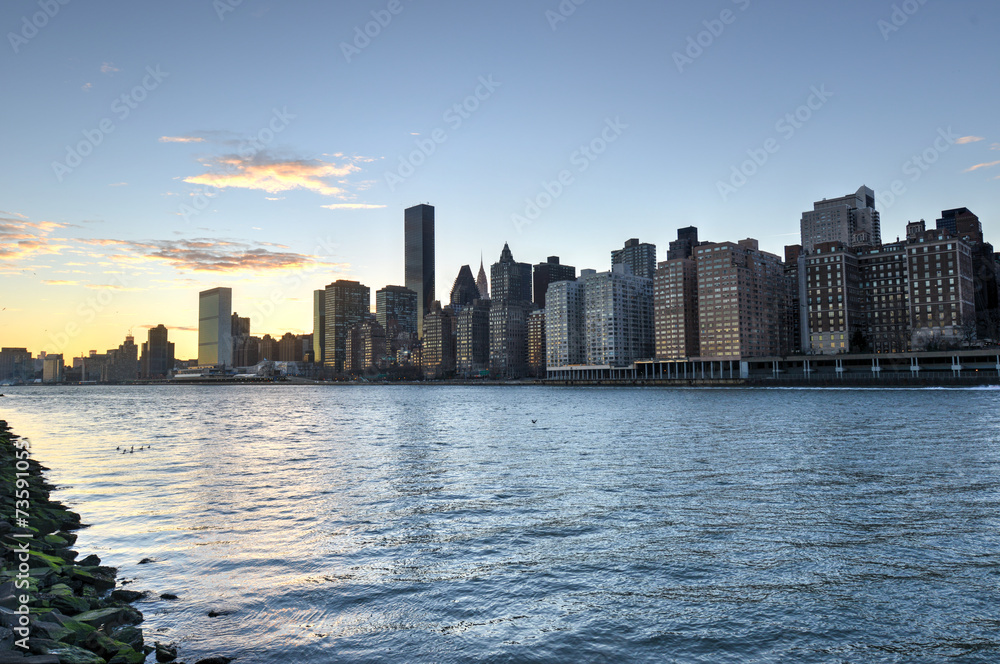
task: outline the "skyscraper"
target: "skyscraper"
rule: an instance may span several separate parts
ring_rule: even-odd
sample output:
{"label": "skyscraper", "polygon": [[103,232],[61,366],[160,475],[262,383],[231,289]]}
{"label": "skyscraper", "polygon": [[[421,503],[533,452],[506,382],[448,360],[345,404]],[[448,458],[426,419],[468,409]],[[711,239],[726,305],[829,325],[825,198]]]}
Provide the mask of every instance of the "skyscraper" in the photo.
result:
{"label": "skyscraper", "polygon": [[480,299],[485,300],[489,300],[490,298],[489,286],[483,262],[481,257],[481,265],[476,281]]}
{"label": "skyscraper", "polygon": [[324,365],[339,373],[343,371],[346,354],[346,336],[349,329],[370,315],[370,289],[356,281],[339,280],[325,287],[325,346]]}
{"label": "skyscraper", "polygon": [[654,307],[655,353],[657,359],[665,360],[698,357],[700,350],[698,320],[698,302],[697,267],[689,252],[687,257],[672,258],[660,263],[654,279]]}
{"label": "skyscraper", "polygon": [[622,250],[612,250],[612,265],[619,264],[624,264],[629,267],[633,275],[651,280],[655,277],[656,265],[656,246],[648,243],[640,243],[637,238],[627,240]]}
{"label": "skyscraper", "polygon": [[476,282],[468,265],[463,265],[455,281],[451,291],[450,304],[455,315],[460,314],[463,308],[472,304],[473,301],[480,298],[479,290]]}
{"label": "skyscraper", "polygon": [[532,275],[531,264],[515,262],[508,244],[505,243],[499,261],[491,266],[492,300],[496,302],[531,301]]}
{"label": "skyscraper", "polygon": [[315,290],[313,293],[313,354],[314,362],[321,363],[324,361],[325,353],[325,290]]}
{"label": "skyscraper", "polygon": [[140,366],[140,374],[142,378],[161,378],[168,377],[174,366],[174,344],[168,341],[168,329],[162,324],[148,330],[148,341],[142,344]]}
{"label": "skyscraper", "polygon": [[231,334],[232,288],[216,288],[199,293],[199,341],[198,362],[199,366],[230,366],[232,361],[232,338]]}
{"label": "skyscraper", "polygon": [[587,278],[585,288],[585,327],[588,364],[595,365],[626,366],[637,360],[651,359],[654,353],[653,312],[653,280],[633,275],[627,264],[616,264],[611,271],[597,274]]}
{"label": "skyscraper", "polygon": [[785,356],[792,345],[792,329],[789,311],[792,305],[792,291],[796,285],[785,274],[780,257],[760,250],[757,240],[746,239],[735,243],[730,242],[703,244],[695,249],[698,283],[698,309],[700,352],[701,358],[733,360],[750,357]]}
{"label": "skyscraper", "polygon": [[576,281],[562,281],[550,285],[546,298],[546,367],[561,367],[586,364],[586,342],[584,325],[585,309],[585,281],[596,274],[593,270],[581,270],[580,278]]}
{"label": "skyscraper", "polygon": [[417,325],[418,334],[422,335],[424,314],[429,311],[435,299],[435,209],[432,205],[421,204],[405,210],[404,217],[405,249],[405,286],[418,294]]}
{"label": "skyscraper", "polygon": [[697,227],[692,226],[683,228],[677,230],[677,240],[670,242],[668,252],[667,260],[673,260],[683,258],[692,258],[693,249],[699,244]]}
{"label": "skyscraper", "polygon": [[376,292],[376,319],[383,328],[390,342],[401,332],[411,335],[417,335],[417,322],[418,296],[416,292],[401,286],[387,286]]}
{"label": "skyscraper", "polygon": [[814,211],[803,212],[800,224],[803,251],[807,254],[811,254],[816,245],[831,242],[840,242],[846,249],[858,246],[877,246],[881,244],[880,217],[875,207],[875,195],[873,189],[863,186],[853,194],[829,200],[825,199],[814,203]]}
{"label": "skyscraper", "polygon": [[459,375],[463,377],[476,377],[489,368],[489,320],[490,300],[477,299],[471,305],[464,308],[457,318],[456,359],[456,367]]}
{"label": "skyscraper", "polygon": [[576,270],[574,266],[560,264],[559,256],[549,256],[546,262],[537,264],[533,268],[533,293],[535,305],[540,308],[545,308],[547,290],[550,284],[561,281],[571,281],[576,279]]}

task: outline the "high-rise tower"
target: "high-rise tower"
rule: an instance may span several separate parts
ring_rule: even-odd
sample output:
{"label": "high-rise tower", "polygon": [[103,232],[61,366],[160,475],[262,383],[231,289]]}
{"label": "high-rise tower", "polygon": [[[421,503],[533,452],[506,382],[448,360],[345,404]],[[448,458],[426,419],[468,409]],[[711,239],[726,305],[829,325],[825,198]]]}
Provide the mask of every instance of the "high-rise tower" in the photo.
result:
{"label": "high-rise tower", "polygon": [[418,294],[417,325],[418,334],[422,335],[424,314],[429,311],[435,299],[435,209],[432,205],[422,204],[405,210],[404,217],[405,247],[405,286]]}

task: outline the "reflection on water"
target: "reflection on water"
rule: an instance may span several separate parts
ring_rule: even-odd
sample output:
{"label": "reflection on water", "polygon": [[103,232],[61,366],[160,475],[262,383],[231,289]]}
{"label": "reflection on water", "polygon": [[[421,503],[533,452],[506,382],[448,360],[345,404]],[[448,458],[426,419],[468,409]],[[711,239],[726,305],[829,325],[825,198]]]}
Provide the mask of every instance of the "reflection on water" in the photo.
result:
{"label": "reflection on water", "polygon": [[148,640],[178,641],[185,659],[223,653],[249,662],[498,661],[913,662],[959,657],[964,663],[1000,660],[997,577],[1000,561],[1000,390],[686,390],[423,387],[183,387],[8,389],[0,414],[31,441],[61,494],[93,526],[80,534],[79,549],[98,553],[141,589],[179,594],[179,602],[143,602]]}

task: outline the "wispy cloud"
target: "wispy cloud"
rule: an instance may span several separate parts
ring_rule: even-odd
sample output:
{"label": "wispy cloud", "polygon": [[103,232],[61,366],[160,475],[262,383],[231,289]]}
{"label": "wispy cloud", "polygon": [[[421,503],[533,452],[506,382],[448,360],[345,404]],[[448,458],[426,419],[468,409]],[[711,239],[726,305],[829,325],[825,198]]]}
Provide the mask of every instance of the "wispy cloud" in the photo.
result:
{"label": "wispy cloud", "polygon": [[100,69],[101,73],[110,74],[121,71],[119,68],[115,67],[113,63],[109,62],[103,62]]}
{"label": "wispy cloud", "polygon": [[992,161],[994,162],[982,163],[978,164],[971,167],[965,170],[966,173],[971,172],[982,169],[990,168],[999,164],[1000,164],[1000,161]]}
{"label": "wispy cloud", "polygon": [[53,231],[70,227],[70,224],[44,221],[40,222],[32,222],[24,219],[22,214],[16,217],[8,216],[0,216],[0,267],[34,256],[49,254],[57,254],[66,247],[65,241],[49,238]]}
{"label": "wispy cloud", "polygon": [[978,142],[985,140],[983,137],[975,136],[967,136],[957,139],[956,143],[960,145],[973,143]]}
{"label": "wispy cloud", "polygon": [[205,142],[205,138],[196,136],[161,136],[158,142],[167,143],[201,143]]}
{"label": "wispy cloud", "polygon": [[83,91],[88,92],[93,88],[93,84],[89,82],[84,84],[81,88]]}
{"label": "wispy cloud", "polygon": [[386,205],[365,204],[355,203],[341,203],[339,204],[335,204],[320,206],[324,208],[334,210],[347,209],[351,210],[370,209],[379,209],[386,208]]}
{"label": "wispy cloud", "polygon": [[82,283],[78,281],[62,280],[44,280],[41,282],[43,285],[60,286],[76,286]]}
{"label": "wispy cloud", "polygon": [[129,184],[126,182],[116,182],[118,183],[113,183],[108,185],[108,186],[115,187],[127,186]]}
{"label": "wispy cloud", "polygon": [[346,158],[340,163],[317,160],[283,160],[262,154],[249,157],[230,155],[203,160],[210,171],[201,175],[185,178],[184,182],[216,188],[236,188],[262,191],[273,194],[302,189],[325,196],[347,198],[351,195],[345,178],[361,170],[358,162],[371,161],[364,158]]}
{"label": "wispy cloud", "polygon": [[271,251],[264,243],[224,240],[209,238],[193,239],[134,241],[111,239],[86,239],[78,242],[95,246],[116,248],[127,253],[112,256],[116,263],[129,263],[142,264],[151,261],[165,263],[181,272],[253,272],[312,269],[344,269],[344,265],[328,263],[316,256],[287,251]]}
{"label": "wispy cloud", "polygon": [[990,149],[993,150],[1000,150],[1000,143],[996,143],[992,144]]}

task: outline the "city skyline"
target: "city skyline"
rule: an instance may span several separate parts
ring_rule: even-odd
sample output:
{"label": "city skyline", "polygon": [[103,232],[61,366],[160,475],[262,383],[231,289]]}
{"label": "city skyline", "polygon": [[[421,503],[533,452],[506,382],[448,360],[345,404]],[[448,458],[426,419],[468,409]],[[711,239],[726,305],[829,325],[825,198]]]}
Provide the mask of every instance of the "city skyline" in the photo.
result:
{"label": "city skyline", "polygon": [[[510,3],[501,8],[444,5],[418,8],[404,2],[333,8],[309,1],[291,9],[266,2],[183,3],[141,11],[122,1],[92,7],[68,3],[34,22],[41,4],[21,1],[0,8],[5,41],[0,70],[18,100],[6,109],[0,231],[0,267],[5,279],[0,335],[2,345],[75,355],[118,345],[130,330],[139,338],[159,323],[170,329],[178,357],[197,356],[197,306],[190,294],[222,285],[236,287],[234,310],[260,319],[256,331],[311,333],[313,291],[340,279],[358,280],[373,289],[404,283],[402,210],[430,200],[436,207],[437,301],[461,268],[509,243],[518,259],[534,265],[555,254],[570,265],[606,271],[608,254],[632,237],[657,245],[660,262],[677,228],[694,225],[711,241],[736,241],[752,234],[772,254],[798,241],[801,213],[821,197],[844,196],[862,184],[874,190],[885,242],[903,233],[905,224],[965,205],[983,218],[987,237],[996,237],[1000,134],[992,108],[996,93],[981,81],[995,55],[1000,9],[987,2],[887,4],[851,2],[833,7],[771,6],[740,0],[710,7],[694,2],[665,7]],[[297,34],[294,47],[245,51],[245,43],[266,43],[272,34]]]}

